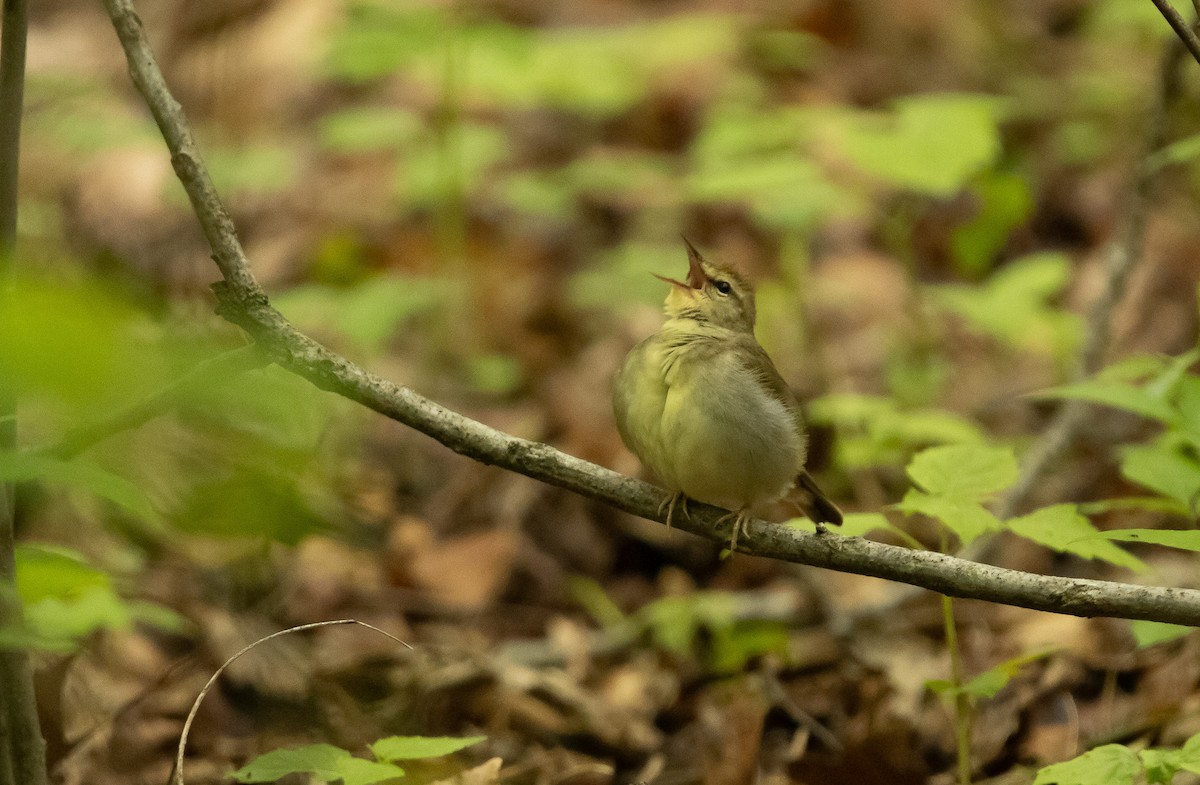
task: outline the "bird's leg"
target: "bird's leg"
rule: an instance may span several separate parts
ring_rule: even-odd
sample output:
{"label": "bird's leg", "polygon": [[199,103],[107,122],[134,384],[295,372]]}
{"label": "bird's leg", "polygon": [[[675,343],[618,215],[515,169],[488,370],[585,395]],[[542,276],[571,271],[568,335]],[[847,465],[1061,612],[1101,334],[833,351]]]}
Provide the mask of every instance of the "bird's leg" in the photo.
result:
{"label": "bird's leg", "polygon": [[730,512],[718,519],[716,523],[721,523],[733,517],[733,522],[729,550],[732,552],[736,551],[738,537],[740,532],[744,532],[747,524],[753,517],[748,508],[744,508],[736,512]]}
{"label": "bird's leg", "polygon": [[672,527],[674,511],[678,505],[680,507],[684,518],[690,519],[690,514],[687,507],[687,496],[681,491],[675,491],[670,497],[666,499],[659,505],[658,514],[661,515],[666,508],[666,525],[669,531]]}

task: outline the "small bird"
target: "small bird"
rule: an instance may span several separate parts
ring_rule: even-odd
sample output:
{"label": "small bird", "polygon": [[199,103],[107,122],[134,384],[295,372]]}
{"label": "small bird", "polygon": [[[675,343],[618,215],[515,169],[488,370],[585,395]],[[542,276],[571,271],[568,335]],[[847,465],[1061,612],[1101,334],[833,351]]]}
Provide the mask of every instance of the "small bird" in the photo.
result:
{"label": "small bird", "polygon": [[817,524],[842,524],[842,515],[805,470],[807,436],[798,403],[754,334],[756,315],[754,289],[737,271],[707,262],[685,237],[690,268],[685,281],[655,275],[671,285],[664,306],[666,318],[659,332],[640,342],[629,352],[615,378],[613,399],[617,425],[625,445],[674,492],[666,502],[668,528],[678,506],[686,517],[688,498],[733,510],[719,520],[734,518],[729,550],[735,550],[739,536],[755,508],[787,497]]}

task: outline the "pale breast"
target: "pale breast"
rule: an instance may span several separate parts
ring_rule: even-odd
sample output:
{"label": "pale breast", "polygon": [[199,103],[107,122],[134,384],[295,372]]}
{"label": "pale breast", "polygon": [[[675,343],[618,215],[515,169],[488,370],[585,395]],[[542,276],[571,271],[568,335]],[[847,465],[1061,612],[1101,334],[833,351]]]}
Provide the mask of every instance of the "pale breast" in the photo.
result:
{"label": "pale breast", "polygon": [[644,340],[633,348],[625,359],[614,380],[613,407],[618,430],[624,443],[648,468],[673,489],[677,489],[663,445],[662,434],[663,411],[666,404],[668,389],[664,378],[661,339],[656,335]]}
{"label": "pale breast", "polygon": [[805,443],[792,409],[772,394],[755,375],[746,369],[733,351],[718,351],[705,357],[677,362],[668,376],[668,389],[662,415],[662,438],[670,447],[671,473],[687,496],[736,510],[777,499],[789,489],[804,463]]}

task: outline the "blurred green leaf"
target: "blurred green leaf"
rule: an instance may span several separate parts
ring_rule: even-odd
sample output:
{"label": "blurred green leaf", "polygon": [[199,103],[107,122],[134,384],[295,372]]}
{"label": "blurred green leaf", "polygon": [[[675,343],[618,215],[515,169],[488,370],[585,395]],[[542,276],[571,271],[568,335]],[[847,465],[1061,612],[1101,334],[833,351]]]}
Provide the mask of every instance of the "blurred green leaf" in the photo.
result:
{"label": "blurred green leaf", "polygon": [[322,145],[332,151],[346,154],[390,150],[400,150],[413,143],[423,131],[424,125],[422,118],[412,111],[400,108],[363,106],[344,109],[321,118],[318,130]]}
{"label": "blurred green leaf", "polygon": [[367,785],[404,776],[404,770],[393,764],[356,758],[347,751],[327,744],[314,744],[296,748],[275,750],[259,756],[231,774],[236,780],[244,783],[273,782],[291,774],[310,774],[320,781],[328,783],[339,781],[344,785]]}
{"label": "blurred green leaf", "polygon": [[447,130],[445,138],[441,140],[429,133],[403,151],[393,182],[393,192],[401,206],[422,206],[442,204],[463,194],[472,194],[484,185],[491,170],[509,155],[510,143],[503,130],[487,125],[472,123],[459,123]]}
{"label": "blurred green leaf", "polygon": [[1148,568],[1141,560],[1104,539],[1097,539],[1099,532],[1086,517],[1080,514],[1074,504],[1059,504],[1039,509],[1030,514],[1009,520],[1005,524],[1010,530],[1019,535],[1059,552],[1072,554],[1084,558],[1101,560],[1136,571],[1143,571]]}
{"label": "blurred green leaf", "polygon": [[11,281],[12,292],[0,314],[0,376],[11,381],[17,392],[31,399],[51,398],[68,403],[89,416],[128,402],[130,398],[145,394],[163,384],[168,364],[158,340],[160,334],[145,314],[138,310],[128,298],[108,284],[97,280],[53,280],[24,277]]}
{"label": "blurred green leaf", "polygon": [[479,392],[494,395],[510,395],[519,388],[523,380],[523,371],[519,362],[511,356],[493,353],[474,356],[468,359],[468,375],[472,388]]}
{"label": "blurred green leaf", "polygon": [[625,621],[626,616],[607,594],[598,582],[590,578],[576,576],[569,580],[568,588],[572,597],[597,623],[606,628],[610,628]]}
{"label": "blurred green leaf", "polygon": [[378,740],[369,746],[376,759],[384,761],[408,760],[446,756],[486,740],[487,736],[455,737],[394,736]]}
{"label": "blurred green leaf", "polygon": [[985,437],[979,427],[967,419],[950,411],[928,408],[904,408],[895,398],[847,393],[832,393],[810,402],[808,412],[813,422],[834,425],[839,435],[835,443],[839,464],[849,469],[902,464],[909,460],[911,451],[926,446],[957,443],[982,443]]}
{"label": "blurred green leaf", "polygon": [[1064,255],[1056,253],[1041,253],[1024,257],[1007,264],[981,285],[948,284],[934,287],[933,298],[943,307],[963,317],[974,329],[998,339],[1015,348],[1039,352],[1057,357],[1065,357],[1073,350],[1079,339],[1081,328],[1078,316],[1052,307],[1047,302],[1065,286],[1070,274],[1070,262]]}
{"label": "blurred green leaf", "polygon": [[[267,142],[247,142],[237,145],[208,145],[205,150],[204,159],[215,187],[225,198],[236,198],[241,194],[268,194],[282,191],[294,183],[301,168],[299,152],[281,141]],[[172,197],[179,195],[173,179],[169,181]]]}
{"label": "blurred green leaf", "polygon": [[0,453],[0,482],[17,482],[40,481],[81,489],[112,502],[145,521],[154,522],[158,517],[146,494],[138,487],[125,479],[79,459],[68,461],[42,456],[19,453]]}
{"label": "blurred green leaf", "polygon": [[1074,759],[1039,769],[1033,785],[1133,785],[1142,768],[1135,753],[1127,747],[1117,744],[1109,744],[1094,749]]}
{"label": "blurred green leaf", "polygon": [[71,549],[45,544],[22,543],[16,546],[15,553],[17,589],[23,603],[32,604],[48,598],[77,595],[93,588],[111,586],[111,580],[108,574],[91,565],[83,555]]}
{"label": "blurred green leaf", "polygon": [[1172,641],[1192,633],[1197,628],[1189,626],[1141,620],[1133,620],[1130,626],[1138,648],[1146,648],[1161,643]]}
{"label": "blurred green leaf", "polygon": [[1035,397],[1076,399],[1118,408],[1167,423],[1172,423],[1178,420],[1178,416],[1169,403],[1149,393],[1141,387],[1118,381],[1112,381],[1102,378],[1094,378],[1040,391],[1034,394]]}
{"label": "blurred green leaf", "polygon": [[977,698],[991,698],[1001,691],[1027,664],[1044,658],[1054,653],[1055,649],[1046,649],[1017,656],[992,667],[958,687],[951,682],[943,680],[934,680],[927,683],[928,688],[941,695],[952,697],[957,694],[964,694]]}
{"label": "blurred green leaf", "polygon": [[1172,446],[1169,441],[1160,440],[1152,444],[1127,446],[1121,450],[1121,473],[1128,479],[1170,498],[1189,511],[1195,511],[1200,503],[1200,461],[1193,455]]}
{"label": "blurred green leaf", "polygon": [[1034,202],[1029,186],[1024,177],[1010,172],[997,171],[985,173],[968,189],[980,206],[974,218],[953,230],[950,240],[952,253],[959,270],[972,275],[980,273],[988,268],[1006,243],[1012,230],[1027,220],[1032,213]]}
{"label": "blurred green leaf", "polygon": [[69,652],[79,647],[82,638],[99,629],[126,629],[136,622],[143,622],[162,629],[178,631],[185,627],[185,622],[171,610],[153,603],[125,600],[117,594],[108,575],[90,564],[83,556],[71,550],[54,546],[22,544],[16,548],[16,570],[18,590],[24,606],[22,623],[0,628],[0,648],[28,648],[57,652]]}
{"label": "blurred green leaf", "polygon": [[1154,544],[1179,549],[1200,552],[1200,530],[1123,529],[1117,529],[1095,533],[1093,537],[1112,541],[1133,542]]}
{"label": "blurred green leaf", "polygon": [[452,283],[442,279],[392,275],[378,275],[349,286],[333,286],[325,284],[302,284],[278,295],[273,300],[276,306],[302,329],[317,330],[333,328],[350,340],[361,350],[373,354],[379,352],[405,321],[428,314],[443,305],[452,294]]}
{"label": "blurred green leaf", "polygon": [[942,198],[952,196],[966,186],[971,178],[995,161],[1001,150],[998,121],[1005,108],[1003,100],[993,96],[965,94],[932,94],[904,98],[894,102],[891,112],[885,114],[845,113],[836,125],[837,131],[832,140],[852,162],[864,171],[898,187]]}

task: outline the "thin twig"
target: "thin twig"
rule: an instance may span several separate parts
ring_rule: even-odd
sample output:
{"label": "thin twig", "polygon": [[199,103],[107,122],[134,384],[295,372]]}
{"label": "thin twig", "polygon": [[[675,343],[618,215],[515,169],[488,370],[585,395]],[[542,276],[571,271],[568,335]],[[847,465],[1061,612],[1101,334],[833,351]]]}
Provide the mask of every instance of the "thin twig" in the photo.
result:
{"label": "thin twig", "polygon": [[1169,0],[1151,0],[1155,5],[1171,27],[1177,36],[1195,60],[1200,64],[1200,39],[1175,8],[1170,4]]}
{"label": "thin twig", "polygon": [[[228,219],[205,174],[178,105],[167,91],[129,0],[105,0],[127,55],[131,70],[176,159],[181,159],[180,140],[191,148],[187,166],[176,166],[206,234],[213,238],[215,255],[227,280],[215,285],[220,315],[245,329],[277,364],[327,389],[428,435],[453,450],[486,464],[498,465],[648,519],[663,522],[662,503],[668,495],[661,489],[563,453],[546,444],[516,438],[458,414],[406,388],[371,374],[297,331],[280,313],[272,308],[255,282],[235,236],[224,228]],[[810,534],[788,527],[753,520],[741,543],[745,553],[908,583],[956,597],[979,599],[1064,614],[1148,619],[1200,626],[1200,591],[1038,575],[971,562],[941,554],[918,552],[860,539]],[[675,526],[719,543],[729,542],[729,522],[717,522],[727,511],[697,503],[690,518]]]}
{"label": "thin twig", "polygon": [[[28,20],[26,0],[3,0],[2,23],[0,30],[0,313],[6,309],[8,299],[12,297],[10,272],[17,234],[18,172]],[[0,783],[19,785],[42,785],[46,784],[45,743],[41,735],[28,653],[23,650],[0,651]],[[14,485],[0,483],[0,625],[19,617],[22,608],[15,598],[15,520]],[[10,376],[0,379],[0,452],[15,450],[17,421],[16,393]]]}
{"label": "thin twig", "polygon": [[342,619],[305,624],[278,631],[252,642],[227,659],[211,676],[196,698],[186,718],[179,740],[176,757],[171,779],[172,785],[184,785],[183,774],[183,766],[187,744],[191,727],[203,701],[220,676],[231,664],[257,646],[284,635],[327,626],[353,624],[361,626],[383,635],[412,650],[412,646],[394,635],[365,622],[353,619]]}

